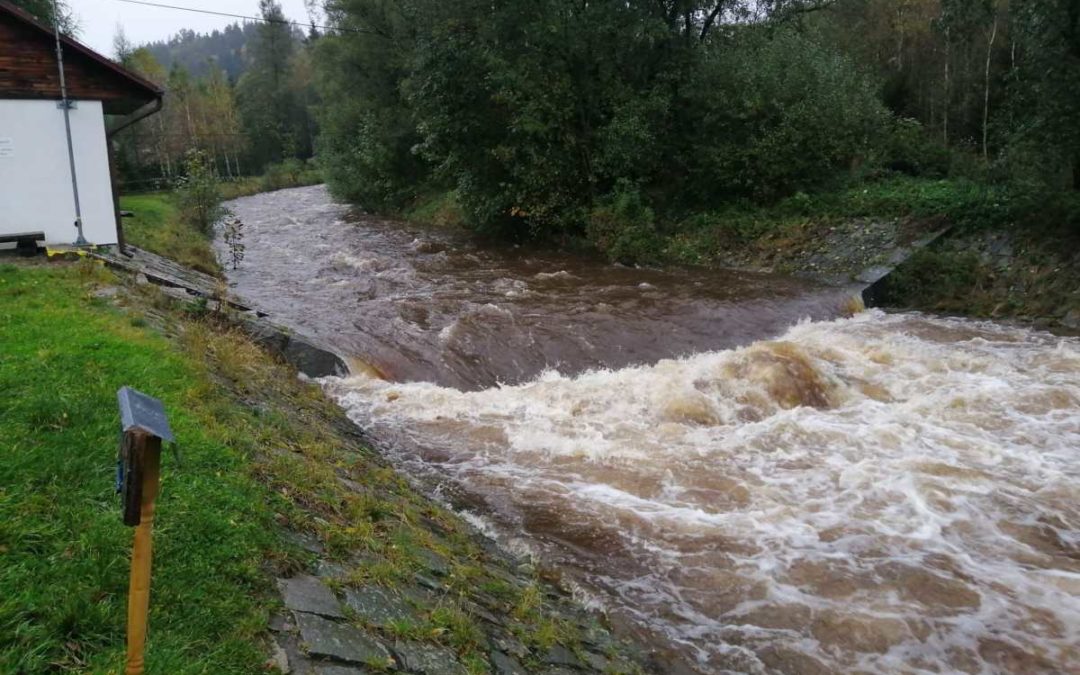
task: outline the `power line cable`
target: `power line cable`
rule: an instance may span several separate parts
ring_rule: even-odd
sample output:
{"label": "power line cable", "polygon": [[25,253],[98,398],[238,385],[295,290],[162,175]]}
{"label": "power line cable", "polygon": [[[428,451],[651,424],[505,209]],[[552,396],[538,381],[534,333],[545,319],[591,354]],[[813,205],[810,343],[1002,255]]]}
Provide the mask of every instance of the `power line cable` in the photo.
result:
{"label": "power line cable", "polygon": [[287,20],[274,19],[231,13],[151,2],[144,0],[115,0],[120,2],[158,8],[169,9],[232,18],[242,19],[267,23],[296,26],[305,28],[309,27],[327,30],[362,33],[367,31],[334,26],[316,24],[312,22],[299,22]]}

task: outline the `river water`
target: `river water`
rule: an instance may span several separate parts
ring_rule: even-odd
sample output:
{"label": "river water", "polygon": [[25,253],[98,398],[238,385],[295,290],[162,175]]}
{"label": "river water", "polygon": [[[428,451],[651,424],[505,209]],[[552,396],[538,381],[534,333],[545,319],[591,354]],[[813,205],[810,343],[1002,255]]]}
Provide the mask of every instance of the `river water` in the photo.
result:
{"label": "river water", "polygon": [[868,311],[844,317],[850,292],[789,278],[759,274],[628,269],[565,254],[486,248],[450,234],[361,215],[333,203],[321,186],[240,198],[229,205],[246,225],[246,259],[229,277],[238,295],[351,358],[355,375],[322,383],[356,422],[380,440],[398,466],[476,520],[508,546],[524,548],[563,570],[587,594],[664,655],[701,672],[1080,672],[1080,341],[987,322]]}

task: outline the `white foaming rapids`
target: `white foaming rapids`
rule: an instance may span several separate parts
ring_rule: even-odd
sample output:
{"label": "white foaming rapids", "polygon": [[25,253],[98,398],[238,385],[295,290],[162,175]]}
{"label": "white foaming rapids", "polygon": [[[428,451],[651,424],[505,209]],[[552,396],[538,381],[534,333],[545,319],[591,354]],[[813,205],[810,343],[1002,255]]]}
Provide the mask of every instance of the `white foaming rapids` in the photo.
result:
{"label": "white foaming rapids", "polygon": [[608,602],[695,659],[705,671],[804,672],[870,671],[1080,672],[1080,342],[993,324],[871,312],[845,320],[797,325],[778,340],[639,367],[566,376],[550,372],[527,384],[468,393],[424,383],[399,384],[360,377],[324,381],[356,422],[402,442],[402,463],[422,461],[490,504],[492,518],[506,530],[522,529]]}
{"label": "white foaming rapids", "polygon": [[560,270],[555,272],[540,272],[534,275],[537,280],[563,280],[574,279],[577,277],[565,270]]}
{"label": "white foaming rapids", "polygon": [[333,256],[333,262],[341,264],[362,272],[371,273],[375,273],[385,270],[390,263],[386,259],[376,256],[353,255],[349,253],[339,252]]}

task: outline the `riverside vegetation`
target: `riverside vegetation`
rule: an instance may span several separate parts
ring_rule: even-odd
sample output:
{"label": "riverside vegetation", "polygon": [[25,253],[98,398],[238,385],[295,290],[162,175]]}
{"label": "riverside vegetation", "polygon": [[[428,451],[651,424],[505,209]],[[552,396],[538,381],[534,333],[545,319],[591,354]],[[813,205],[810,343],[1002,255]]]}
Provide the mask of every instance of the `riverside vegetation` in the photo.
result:
{"label": "riverside vegetation", "polygon": [[217,276],[221,274],[221,266],[212,248],[213,226],[223,214],[222,201],[256,193],[321,182],[321,175],[313,166],[294,160],[269,166],[265,175],[224,182],[217,180],[202,154],[196,151],[188,155],[183,177],[174,190],[121,196],[121,208],[133,214],[123,222],[127,242],[174,260],[197,271]]}
{"label": "riverside vegetation", "polygon": [[[308,4],[323,11],[319,27],[302,32],[287,24],[276,0],[260,0],[261,23],[202,35],[183,30],[170,40],[136,48],[119,32],[114,58],[170,90],[168,107],[119,136],[118,161],[122,184],[142,190],[183,176],[185,157],[193,148],[205,154],[215,173],[226,178],[264,172],[289,173],[315,160],[336,196],[374,211],[462,227],[521,245],[585,247],[625,264],[750,264],[801,272],[802,251],[828,231],[870,242],[882,220],[902,219],[905,231],[953,225],[950,237],[903,269],[883,298],[895,305],[995,316],[1021,316],[1070,326],[1079,323],[1080,198],[1080,8],[1070,0],[653,0],[459,2],[362,0],[325,0]],[[16,1],[47,19],[53,5],[38,0]],[[71,13],[61,1],[62,25],[72,30]]]}
{"label": "riverside vegetation", "polygon": [[[386,3],[379,0],[333,0],[325,5],[335,27],[314,48],[320,106],[319,157],[334,194],[371,208],[464,227],[521,243],[587,245],[624,264],[723,263],[747,250],[783,247],[793,233],[807,240],[844,222],[902,218],[954,224],[954,245],[918,257],[889,296],[893,303],[994,315],[1048,315],[1058,321],[1077,311],[1080,161],[1080,13],[1075,2],[1019,0],[782,0],[766,3],[735,0],[670,0],[631,2]],[[1014,254],[1007,260],[973,243],[995,238]]]}
{"label": "riverside vegetation", "polygon": [[[216,174],[230,182],[245,183],[260,175],[283,177],[303,172],[312,155],[316,125],[312,115],[315,97],[311,54],[320,33],[314,29],[306,35],[286,22],[280,6],[272,0],[258,2],[261,22],[231,25],[205,36],[182,28],[170,40],[142,45],[132,44],[119,24],[113,41],[113,60],[167,91],[166,103],[161,111],[133,125],[114,139],[116,177],[123,191],[146,191],[168,187],[185,175],[188,153],[198,150]],[[48,0],[12,0],[16,4],[51,25],[55,9],[59,11],[61,30],[79,37],[78,3]]]}
{"label": "riverside vegetation", "polygon": [[[911,222],[944,217],[960,229],[952,246],[920,255],[893,282],[894,301],[984,313],[1046,315],[1076,306],[1078,27],[1075,3],[893,0],[886,2],[419,2],[329,1],[330,34],[308,37],[321,105],[320,163],[338,195],[379,208],[529,243],[587,244],[626,263],[787,264],[778,251],[804,249],[826,228],[879,219]],[[180,307],[148,286],[123,283],[89,263],[73,265],[0,264],[0,424],[5,432],[0,460],[0,671],[115,671],[121,662],[128,539],[112,489],[116,388],[128,383],[164,399],[182,446],[183,462],[167,460],[160,507],[149,666],[159,672],[261,672],[278,598],[272,578],[325,569],[308,548],[318,545],[335,591],[376,587],[399,598],[432,584],[404,618],[380,621],[350,613],[344,620],[379,642],[430,645],[461,671],[481,673],[493,667],[493,644],[534,669],[584,662],[615,671],[636,669],[599,627],[569,610],[536,570],[510,566],[472,537],[460,519],[417,495],[356,437],[355,427],[320,393],[198,304]],[[218,274],[206,226],[162,194],[124,198],[137,216],[126,225],[129,241]],[[296,91],[311,95],[310,80],[277,77],[306,60],[282,50],[259,61],[266,68],[248,80],[254,110],[295,112]],[[271,142],[251,154],[296,172],[311,120],[257,119],[251,126]],[[234,136],[196,128],[197,113],[182,136],[147,133],[128,157],[148,156],[171,176],[189,147]],[[173,82],[186,114],[213,100],[214,82],[185,89],[179,69]],[[237,149],[220,142],[211,149],[215,173],[234,173]],[[232,183],[235,194],[264,187],[248,180]]]}

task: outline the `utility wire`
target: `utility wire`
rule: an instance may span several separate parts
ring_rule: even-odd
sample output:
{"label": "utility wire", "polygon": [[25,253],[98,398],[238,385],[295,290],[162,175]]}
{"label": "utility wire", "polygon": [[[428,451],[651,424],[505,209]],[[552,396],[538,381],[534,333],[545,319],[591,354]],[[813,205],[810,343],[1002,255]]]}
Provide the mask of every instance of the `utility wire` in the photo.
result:
{"label": "utility wire", "polygon": [[132,4],[197,13],[256,21],[273,24],[292,25],[290,26],[320,28],[318,29],[350,32],[368,32],[363,30],[316,24],[311,22],[306,23],[286,20],[273,19],[202,9],[151,2],[144,0],[115,0],[117,1]]}

